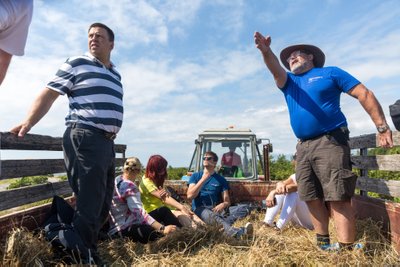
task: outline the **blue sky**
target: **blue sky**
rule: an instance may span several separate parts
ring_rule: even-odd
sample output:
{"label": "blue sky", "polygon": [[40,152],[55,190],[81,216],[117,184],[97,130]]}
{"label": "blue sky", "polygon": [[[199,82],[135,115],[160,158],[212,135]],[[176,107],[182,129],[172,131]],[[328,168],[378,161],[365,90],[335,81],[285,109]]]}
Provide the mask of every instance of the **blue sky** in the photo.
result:
{"label": "blue sky", "polygon": [[[238,128],[250,128],[260,137],[269,138],[274,146],[274,155],[282,154],[289,155],[295,150],[296,139],[290,127],[286,105],[281,92],[276,88],[271,76],[267,71],[258,50],[254,47],[253,34],[257,30],[272,37],[272,49],[277,54],[288,45],[299,43],[309,43],[319,46],[326,54],[326,66],[339,66],[352,74],[374,92],[382,105],[390,126],[394,128],[389,115],[388,106],[399,99],[400,61],[400,1],[372,0],[247,0],[213,0],[128,1],[91,0],[49,1],[35,0],[33,18],[26,47],[25,56],[13,58],[8,74],[0,89],[0,131],[7,131],[24,119],[33,100],[55,73],[60,65],[69,57],[84,54],[87,50],[87,27],[94,22],[103,22],[114,30],[116,38],[112,59],[123,77],[125,110],[123,126],[115,142],[128,145],[127,156],[137,156],[144,164],[151,154],[162,154],[173,167],[187,167],[192,155],[197,134],[207,128],[224,128],[232,125]],[[352,136],[376,132],[374,125],[357,100],[343,94],[341,103],[348,120]],[[59,97],[47,115],[32,129],[31,133],[62,136],[64,129],[64,118],[68,110],[67,97]],[[2,158],[13,157],[12,153],[2,151]],[[35,157],[36,153],[23,155],[23,157]]]}

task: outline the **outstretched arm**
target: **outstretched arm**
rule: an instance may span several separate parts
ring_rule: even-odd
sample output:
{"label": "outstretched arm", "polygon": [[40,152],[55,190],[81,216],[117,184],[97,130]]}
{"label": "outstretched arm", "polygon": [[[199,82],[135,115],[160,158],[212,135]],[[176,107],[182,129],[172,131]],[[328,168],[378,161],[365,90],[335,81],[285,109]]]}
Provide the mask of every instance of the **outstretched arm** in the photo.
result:
{"label": "outstretched arm", "polygon": [[[355,98],[359,100],[360,103],[369,115],[376,126],[387,125],[386,119],[381,106],[372,91],[368,89],[362,84],[360,83],[350,90],[348,94]],[[379,146],[386,148],[393,147],[392,133],[390,129],[383,133],[379,133]]]}
{"label": "outstretched arm", "polygon": [[272,51],[270,47],[271,41],[271,37],[269,36],[264,37],[261,33],[257,32],[255,32],[254,37],[256,48],[258,48],[262,54],[265,63],[267,67],[273,76],[276,84],[278,88],[282,88],[285,84],[287,79],[287,74],[285,70],[280,64],[278,59]]}
{"label": "outstretched arm", "polygon": [[194,213],[188,209],[182,204],[177,201],[168,194],[165,189],[161,188],[157,190],[151,192],[152,195],[158,198],[162,201],[167,205],[171,206],[181,211],[187,215],[189,216],[193,216]]}
{"label": "outstretched arm", "polygon": [[29,132],[32,127],[47,113],[54,102],[60,94],[57,92],[48,88],[45,88],[38,97],[37,97],[32,106],[25,121],[19,125],[11,129],[10,132],[15,133],[13,134],[18,134],[19,137],[23,137],[27,132]]}

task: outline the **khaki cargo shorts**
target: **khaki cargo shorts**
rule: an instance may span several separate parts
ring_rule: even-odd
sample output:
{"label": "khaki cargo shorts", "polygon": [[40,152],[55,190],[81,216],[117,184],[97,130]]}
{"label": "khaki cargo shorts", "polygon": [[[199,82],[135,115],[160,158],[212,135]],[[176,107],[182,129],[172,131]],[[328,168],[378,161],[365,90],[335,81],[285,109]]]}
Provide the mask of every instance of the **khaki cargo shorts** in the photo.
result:
{"label": "khaki cargo shorts", "polygon": [[348,144],[349,134],[347,128],[339,128],[331,132],[309,140],[299,140],[297,147],[296,179],[298,184],[298,191],[300,199],[304,201],[308,201],[318,199],[323,199],[326,201],[337,201],[350,200],[354,193],[357,177],[352,171],[350,156],[350,148]]}

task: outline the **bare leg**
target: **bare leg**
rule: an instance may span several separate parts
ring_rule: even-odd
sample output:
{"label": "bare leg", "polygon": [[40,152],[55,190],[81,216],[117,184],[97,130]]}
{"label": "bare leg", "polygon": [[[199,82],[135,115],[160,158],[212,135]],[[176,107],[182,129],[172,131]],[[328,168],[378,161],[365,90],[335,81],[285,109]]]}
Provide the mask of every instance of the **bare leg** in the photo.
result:
{"label": "bare leg", "polygon": [[350,200],[346,201],[331,201],[330,206],[336,229],[338,241],[342,243],[353,243],[355,240],[356,229],[355,228],[355,214],[353,209],[351,205],[351,201]]}
{"label": "bare leg", "polygon": [[329,233],[329,211],[326,206],[324,202],[320,199],[316,199],[318,200],[307,201],[306,203],[310,212],[312,222],[314,226],[314,229],[317,234],[324,235],[328,235]]}

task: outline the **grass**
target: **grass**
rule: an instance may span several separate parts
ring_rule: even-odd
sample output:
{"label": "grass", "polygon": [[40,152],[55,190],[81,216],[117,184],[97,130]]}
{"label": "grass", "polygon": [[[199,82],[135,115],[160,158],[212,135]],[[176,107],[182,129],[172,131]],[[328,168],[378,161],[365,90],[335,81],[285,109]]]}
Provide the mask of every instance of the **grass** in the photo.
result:
{"label": "grass", "polygon": [[[229,266],[263,266],[268,265],[279,266],[290,265],[323,266],[354,266],[395,266],[400,265],[399,255],[390,245],[381,232],[381,224],[368,220],[357,221],[357,240],[365,245],[365,249],[361,251],[325,252],[316,248],[314,232],[292,226],[290,226],[280,233],[259,224],[265,214],[255,213],[248,218],[255,224],[255,231],[253,236],[240,239],[228,237],[222,234],[216,226],[201,227],[196,230],[184,228],[155,242],[145,245],[133,242],[126,238],[121,238],[99,242],[99,253],[108,266]],[[63,261],[55,257],[50,247],[40,234],[36,235],[23,229],[14,229],[11,233],[6,245],[1,266],[60,266]],[[247,221],[239,221],[236,225],[242,225]],[[335,243],[335,235],[333,231],[331,237]],[[332,222],[330,226],[333,229]]]}

